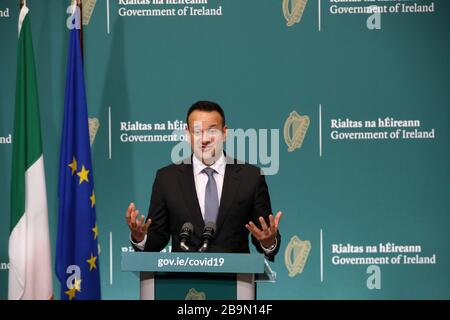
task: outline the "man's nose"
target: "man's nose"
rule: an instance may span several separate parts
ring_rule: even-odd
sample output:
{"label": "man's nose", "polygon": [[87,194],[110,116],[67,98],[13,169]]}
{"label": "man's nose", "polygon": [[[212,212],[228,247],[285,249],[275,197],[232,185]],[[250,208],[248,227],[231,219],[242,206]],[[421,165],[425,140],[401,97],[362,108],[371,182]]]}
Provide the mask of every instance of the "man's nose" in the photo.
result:
{"label": "man's nose", "polygon": [[207,132],[203,132],[202,135],[202,144],[207,144],[211,142],[212,138],[212,136]]}

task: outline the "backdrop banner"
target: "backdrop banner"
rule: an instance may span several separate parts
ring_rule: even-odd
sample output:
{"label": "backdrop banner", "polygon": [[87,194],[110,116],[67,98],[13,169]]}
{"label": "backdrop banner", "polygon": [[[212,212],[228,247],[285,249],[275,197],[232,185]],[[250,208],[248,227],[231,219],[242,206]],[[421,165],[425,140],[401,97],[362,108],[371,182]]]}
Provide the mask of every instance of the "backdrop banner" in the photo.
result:
{"label": "backdrop banner", "polygon": [[[279,225],[282,239],[280,251],[270,266],[277,273],[276,282],[258,283],[257,299],[450,299],[450,195],[450,2],[446,0],[374,1],[319,0],[83,0],[81,20],[73,15],[69,0],[28,1],[30,24],[32,30],[40,113],[55,299],[59,299],[60,285],[54,270],[58,227],[58,188],[61,136],[63,129],[69,32],[82,21],[83,62],[92,160],[92,176],[95,180],[95,193],[89,194],[96,211],[95,239],[98,243],[98,258],[94,255],[84,269],[99,268],[101,299],[139,299],[139,279],[135,274],[121,271],[121,253],[133,251],[124,212],[132,201],[142,213],[147,214],[155,171],[190,154],[185,134],[187,109],[197,100],[210,100],[222,105],[230,129],[225,147],[227,154],[262,168],[269,188],[273,210],[284,212]],[[12,154],[17,56],[19,5],[18,0],[0,0],[0,300],[8,297],[8,244],[10,232]],[[209,298],[200,288],[188,288],[185,298]]]}

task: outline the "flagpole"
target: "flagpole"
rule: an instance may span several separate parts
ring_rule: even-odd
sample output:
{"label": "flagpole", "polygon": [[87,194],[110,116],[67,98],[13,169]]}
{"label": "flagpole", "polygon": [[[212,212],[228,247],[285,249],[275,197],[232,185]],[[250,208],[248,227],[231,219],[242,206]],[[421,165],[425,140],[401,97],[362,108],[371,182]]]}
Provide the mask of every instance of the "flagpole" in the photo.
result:
{"label": "flagpole", "polygon": [[81,55],[83,62],[84,60],[84,49],[83,32],[83,21],[82,4],[82,0],[77,0],[77,6],[79,7],[80,11],[80,32],[79,30],[80,39]]}

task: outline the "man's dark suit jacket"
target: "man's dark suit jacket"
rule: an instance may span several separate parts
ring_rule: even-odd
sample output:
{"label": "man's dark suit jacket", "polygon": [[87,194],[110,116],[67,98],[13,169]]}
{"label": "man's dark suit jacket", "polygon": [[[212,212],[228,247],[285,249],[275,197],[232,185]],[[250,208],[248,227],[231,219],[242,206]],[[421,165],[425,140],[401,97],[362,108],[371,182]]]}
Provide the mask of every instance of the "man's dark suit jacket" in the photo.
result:
{"label": "man's dark suit jacket", "polygon": [[[201,244],[201,236],[205,225],[199,205],[196,191],[192,164],[184,162],[180,164],[173,164],[158,170],[153,186],[148,216],[152,221],[148,231],[145,251],[161,251],[168,243],[172,235],[172,251],[177,252],[181,251],[179,233],[183,224],[190,221],[194,227],[194,231],[191,237],[191,243],[195,248],[199,248]],[[249,232],[244,226],[251,220],[259,227],[259,216],[265,217],[267,225],[269,225],[268,215],[272,213],[270,199],[267,184],[258,167],[247,164],[230,163],[230,158],[227,158],[225,173],[218,217],[216,223],[216,232],[209,251],[214,252],[239,253],[249,253]],[[268,257],[272,262],[280,247],[281,239],[280,234],[277,234],[277,248]],[[252,241],[258,251],[264,253],[259,242],[252,235]]]}

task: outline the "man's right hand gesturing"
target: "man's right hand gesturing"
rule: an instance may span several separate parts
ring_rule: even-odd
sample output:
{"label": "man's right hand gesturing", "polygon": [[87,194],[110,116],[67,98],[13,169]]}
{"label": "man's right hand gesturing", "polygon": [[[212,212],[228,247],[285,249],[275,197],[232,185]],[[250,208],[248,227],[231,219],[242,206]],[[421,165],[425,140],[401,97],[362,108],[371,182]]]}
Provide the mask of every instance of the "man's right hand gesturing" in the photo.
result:
{"label": "man's right hand gesturing", "polygon": [[145,236],[151,223],[151,219],[148,219],[146,223],[144,215],[141,215],[141,217],[139,220],[139,211],[135,209],[135,204],[131,202],[126,212],[126,220],[131,232],[131,236],[133,241],[137,243],[142,242],[145,238]]}

